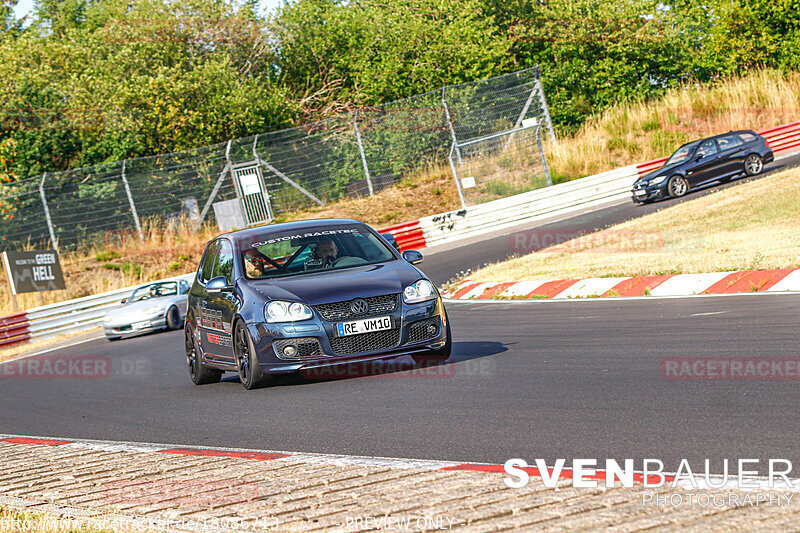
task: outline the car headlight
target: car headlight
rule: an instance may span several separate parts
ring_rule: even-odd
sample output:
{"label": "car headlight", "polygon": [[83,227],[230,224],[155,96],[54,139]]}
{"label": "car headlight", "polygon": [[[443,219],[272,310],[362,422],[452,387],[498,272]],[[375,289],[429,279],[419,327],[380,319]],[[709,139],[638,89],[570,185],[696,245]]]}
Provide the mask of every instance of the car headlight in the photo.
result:
{"label": "car headlight", "polygon": [[153,315],[158,314],[162,311],[162,307],[160,306],[152,306],[145,309],[144,309],[143,313],[146,315]]}
{"label": "car headlight", "polygon": [[663,182],[663,181],[667,179],[667,176],[663,175],[662,176],[658,176],[650,180],[650,185],[656,185]]}
{"label": "car headlight", "polygon": [[432,284],[427,279],[422,279],[406,287],[403,292],[403,298],[406,303],[417,303],[427,301],[436,298],[436,292]]}
{"label": "car headlight", "polygon": [[107,322],[111,322],[113,319],[114,318],[110,315],[105,315],[103,319],[103,321],[107,323]]}
{"label": "car headlight", "polygon": [[265,315],[266,321],[271,323],[280,322],[290,322],[304,320],[314,317],[310,308],[304,304],[297,302],[280,301],[276,300],[268,303],[265,307]]}

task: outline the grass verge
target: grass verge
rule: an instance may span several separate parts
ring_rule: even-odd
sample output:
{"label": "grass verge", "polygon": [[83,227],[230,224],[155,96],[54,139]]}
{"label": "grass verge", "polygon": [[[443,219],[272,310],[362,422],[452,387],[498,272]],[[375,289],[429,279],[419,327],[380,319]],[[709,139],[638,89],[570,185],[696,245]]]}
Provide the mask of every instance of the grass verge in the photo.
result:
{"label": "grass verge", "polygon": [[44,513],[21,511],[6,507],[0,507],[0,530],[5,532],[45,533],[93,533],[110,532],[110,529],[99,529],[73,519],[59,517]]}
{"label": "grass verge", "polygon": [[799,268],[800,262],[800,168],[796,168],[678,204],[595,233],[576,237],[560,244],[485,267],[468,276],[475,281],[501,281],[505,282],[583,278],[714,272],[757,269]]}

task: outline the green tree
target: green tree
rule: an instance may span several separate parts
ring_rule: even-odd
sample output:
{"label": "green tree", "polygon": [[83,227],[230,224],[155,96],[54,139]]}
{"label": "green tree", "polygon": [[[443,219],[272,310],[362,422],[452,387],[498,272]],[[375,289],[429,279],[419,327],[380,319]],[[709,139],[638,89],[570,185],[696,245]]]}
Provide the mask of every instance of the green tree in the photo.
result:
{"label": "green tree", "polygon": [[275,78],[263,23],[254,17],[251,8],[241,12],[234,2],[143,0],[134,4],[121,0],[55,2],[42,0],[38,5],[34,24],[15,39],[0,40],[0,73],[7,82],[0,88],[0,141],[9,138],[16,140],[17,154],[11,170],[20,177],[121,159],[192,148],[291,125],[295,116],[295,108]]}
{"label": "green tree", "polygon": [[300,0],[283,8],[270,26],[275,36],[275,61],[281,80],[307,110],[326,113],[359,104],[374,105],[418,94],[443,85],[480,79],[504,72],[511,68],[508,53],[509,41],[497,32],[492,20],[479,0],[398,0],[341,2],[334,0]]}

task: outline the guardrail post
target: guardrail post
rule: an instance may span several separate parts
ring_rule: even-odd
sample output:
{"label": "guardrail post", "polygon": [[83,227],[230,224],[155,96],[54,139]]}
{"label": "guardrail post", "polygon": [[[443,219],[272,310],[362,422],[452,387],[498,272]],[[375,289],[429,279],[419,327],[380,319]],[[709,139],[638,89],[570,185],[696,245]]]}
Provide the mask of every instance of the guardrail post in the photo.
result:
{"label": "guardrail post", "polygon": [[355,110],[354,117],[354,126],[357,142],[364,171],[370,196],[375,195],[366,157],[358,124],[358,109]]}
{"label": "guardrail post", "polygon": [[56,239],[53,225],[46,196],[44,189],[44,185],[47,174],[48,173],[44,173],[40,182],[39,187],[40,196],[42,201],[46,220],[48,227],[52,245],[54,249],[58,252],[58,244]]}
{"label": "guardrail post", "polygon": [[124,186],[129,202],[132,214],[139,237],[140,241],[144,242],[143,232],[132,195],[126,175],[126,167],[127,159],[123,160],[122,167],[121,176]]}
{"label": "guardrail post", "polygon": [[[456,134],[452,122],[450,113],[446,101],[445,97],[445,93],[446,87],[443,87],[441,100],[444,108],[447,122],[452,137],[453,143],[458,160],[459,166],[462,162],[461,154],[458,146],[458,142]],[[452,153],[452,147],[451,150]]]}

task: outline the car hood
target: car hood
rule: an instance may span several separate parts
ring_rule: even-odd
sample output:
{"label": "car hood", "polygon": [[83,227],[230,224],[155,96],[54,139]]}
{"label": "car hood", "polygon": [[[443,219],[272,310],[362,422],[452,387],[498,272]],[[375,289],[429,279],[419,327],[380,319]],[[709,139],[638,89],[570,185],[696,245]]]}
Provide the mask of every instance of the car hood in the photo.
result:
{"label": "car hood", "polygon": [[245,280],[244,282],[268,300],[278,300],[300,301],[312,305],[348,300],[358,297],[362,298],[402,292],[406,286],[424,277],[415,267],[403,260],[396,260],[383,263],[353,267],[325,272],[319,272],[266,280]]}
{"label": "car hood", "polygon": [[145,309],[155,306],[163,307],[172,300],[165,298],[156,298],[123,304],[117,307],[111,309],[105,314],[115,319],[137,315],[142,315]]}
{"label": "car hood", "polygon": [[676,170],[680,168],[685,162],[682,163],[674,164],[668,166],[664,166],[657,169],[653,171],[638,179],[635,183],[638,183],[648,181],[653,178],[666,173],[667,174]]}

